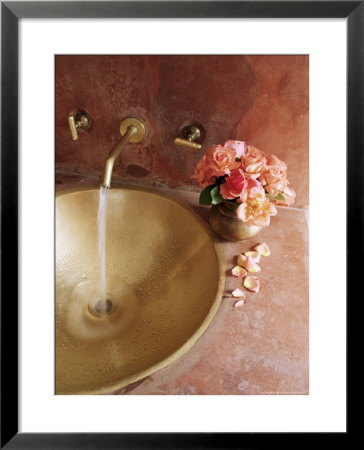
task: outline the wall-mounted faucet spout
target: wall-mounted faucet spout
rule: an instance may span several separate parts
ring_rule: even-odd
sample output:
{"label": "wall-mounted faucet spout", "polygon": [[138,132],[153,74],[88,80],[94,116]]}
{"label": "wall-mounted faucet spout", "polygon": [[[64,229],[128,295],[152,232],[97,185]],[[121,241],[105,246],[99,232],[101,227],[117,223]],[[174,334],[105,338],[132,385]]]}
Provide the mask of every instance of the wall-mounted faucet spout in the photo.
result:
{"label": "wall-mounted faucet spout", "polygon": [[127,118],[121,123],[120,128],[120,132],[123,136],[120,141],[112,151],[106,161],[105,166],[102,184],[100,185],[109,188],[111,187],[111,178],[114,165],[116,159],[117,159],[121,152],[128,142],[132,143],[136,143],[141,141],[144,137],[145,133],[145,128],[142,122],[135,118]]}

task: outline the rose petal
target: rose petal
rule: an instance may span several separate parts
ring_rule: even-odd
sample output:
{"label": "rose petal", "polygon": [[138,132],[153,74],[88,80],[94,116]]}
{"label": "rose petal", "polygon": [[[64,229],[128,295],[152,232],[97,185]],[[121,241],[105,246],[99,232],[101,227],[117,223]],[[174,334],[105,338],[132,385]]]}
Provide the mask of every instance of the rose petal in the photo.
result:
{"label": "rose petal", "polygon": [[243,141],[229,140],[225,142],[224,147],[227,148],[231,148],[235,149],[237,157],[241,159],[244,155],[246,151],[247,146],[246,142]]}
{"label": "rose petal", "polygon": [[270,250],[267,244],[265,243],[261,243],[254,247],[254,250],[259,253],[263,256],[269,256],[270,254]]}
{"label": "rose petal", "polygon": [[247,289],[254,292],[258,292],[259,290],[260,285],[260,281],[258,277],[254,276],[246,276],[243,283],[243,286]]}
{"label": "rose petal", "polygon": [[247,256],[247,259],[244,261],[243,266],[248,272],[252,273],[256,273],[261,271],[261,269],[259,265],[255,262],[251,256]]}
{"label": "rose petal", "polygon": [[242,267],[238,265],[232,269],[232,275],[239,277],[244,277],[247,273],[247,271]]}
{"label": "rose petal", "polygon": [[244,253],[246,257],[250,256],[255,263],[258,263],[260,261],[261,255],[259,252],[255,251],[248,251]]}
{"label": "rose petal", "polygon": [[240,289],[239,288],[235,289],[232,293],[233,297],[240,298],[245,298],[246,296],[246,294]]}
{"label": "rose petal", "polygon": [[243,306],[245,304],[245,300],[243,299],[238,301],[234,304],[235,309],[236,308],[239,308]]}
{"label": "rose petal", "polygon": [[241,266],[243,266],[243,265],[247,258],[245,255],[241,254],[240,254],[237,259],[237,264]]}

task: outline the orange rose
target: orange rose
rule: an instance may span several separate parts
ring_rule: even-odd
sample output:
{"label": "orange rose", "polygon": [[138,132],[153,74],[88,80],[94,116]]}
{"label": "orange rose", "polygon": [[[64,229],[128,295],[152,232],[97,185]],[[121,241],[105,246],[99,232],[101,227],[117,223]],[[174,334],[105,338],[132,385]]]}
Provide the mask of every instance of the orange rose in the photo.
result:
{"label": "orange rose", "polygon": [[282,161],[274,155],[267,157],[266,164],[266,169],[259,178],[259,180],[262,184],[268,194],[274,197],[280,194],[284,196],[284,200],[276,199],[270,201],[279,206],[288,206],[292,205],[295,201],[296,194],[294,190],[288,187],[289,182],[286,177],[287,165]]}
{"label": "orange rose", "polygon": [[195,171],[191,178],[196,178],[201,187],[205,188],[206,187],[216,182],[216,177],[213,176],[209,167],[209,161],[208,161],[206,156],[205,156],[196,164]]}
{"label": "orange rose", "polygon": [[235,149],[218,145],[215,145],[206,150],[205,155],[207,159],[209,168],[214,176],[218,177],[230,173],[230,171],[236,169],[240,166],[240,162],[236,161],[237,155]]}
{"label": "orange rose", "polygon": [[286,178],[287,165],[283,161],[279,160],[276,156],[272,155],[266,159],[266,165],[265,169],[260,176],[259,179],[263,185],[269,184],[273,184],[280,180],[282,180]]}
{"label": "orange rose", "polygon": [[266,165],[268,171],[271,167],[272,168],[278,169],[284,172],[288,171],[287,170],[287,164],[282,161],[274,155],[272,155],[267,157]]}
{"label": "orange rose", "polygon": [[224,145],[214,145],[205,151],[205,154],[197,164],[192,178],[196,178],[202,187],[205,187],[216,182],[216,177],[219,177],[230,174],[232,170],[238,169],[241,165],[240,159],[243,157],[246,147],[246,143],[242,141],[227,140]]}
{"label": "orange rose", "polygon": [[242,164],[244,171],[250,174],[260,174],[266,170],[266,157],[265,153],[254,147],[248,144],[247,150],[242,160]]}

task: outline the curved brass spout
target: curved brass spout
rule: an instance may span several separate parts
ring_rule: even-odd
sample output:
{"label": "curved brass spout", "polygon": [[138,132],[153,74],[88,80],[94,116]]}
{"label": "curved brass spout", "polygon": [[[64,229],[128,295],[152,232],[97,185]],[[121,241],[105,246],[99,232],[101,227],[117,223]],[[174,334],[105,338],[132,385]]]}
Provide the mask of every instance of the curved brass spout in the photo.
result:
{"label": "curved brass spout", "polygon": [[126,133],[111,153],[107,159],[105,164],[105,168],[104,172],[103,181],[101,185],[110,188],[111,186],[111,179],[113,168],[115,161],[125,146],[130,140],[131,137],[136,134],[137,130],[135,126],[129,126]]}
{"label": "curved brass spout", "polygon": [[133,118],[127,118],[121,123],[120,127],[120,131],[123,137],[120,141],[112,151],[106,161],[105,166],[102,184],[100,185],[109,188],[111,187],[111,178],[114,165],[115,161],[121,152],[128,142],[134,143],[139,142],[142,140],[145,134],[145,129],[144,124],[137,119]]}

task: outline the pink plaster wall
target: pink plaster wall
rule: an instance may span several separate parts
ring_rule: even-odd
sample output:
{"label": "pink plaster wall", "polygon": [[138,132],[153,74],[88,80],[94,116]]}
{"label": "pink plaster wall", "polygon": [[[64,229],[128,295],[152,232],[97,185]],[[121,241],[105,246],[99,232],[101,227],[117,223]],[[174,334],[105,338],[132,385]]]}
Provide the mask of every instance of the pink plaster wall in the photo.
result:
{"label": "pink plaster wall", "polygon": [[[231,139],[245,140],[269,154],[274,153],[288,164],[288,177],[297,194],[296,207],[307,207],[308,200],[308,56],[300,55],[269,56],[265,55],[216,55],[148,56],[121,55],[67,56],[58,55],[56,61],[56,169],[84,174],[101,175],[106,157],[120,138],[119,129],[120,122],[127,116],[136,116],[146,124],[147,134],[143,142],[129,147],[114,168],[114,177],[184,188],[200,190],[196,183],[190,179],[194,166],[209,145]],[[201,151],[187,150],[174,144],[174,139],[181,131],[185,125],[196,121],[203,126],[206,134]],[[79,109],[87,110],[93,121],[91,129],[87,131],[81,130],[77,141],[72,141],[67,122],[67,115]]]}

